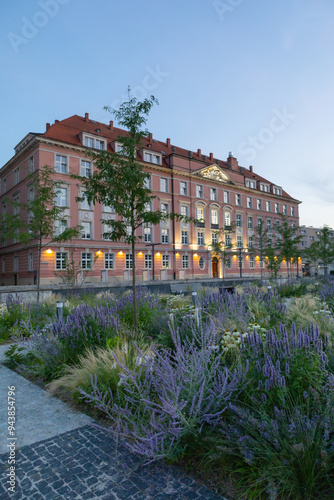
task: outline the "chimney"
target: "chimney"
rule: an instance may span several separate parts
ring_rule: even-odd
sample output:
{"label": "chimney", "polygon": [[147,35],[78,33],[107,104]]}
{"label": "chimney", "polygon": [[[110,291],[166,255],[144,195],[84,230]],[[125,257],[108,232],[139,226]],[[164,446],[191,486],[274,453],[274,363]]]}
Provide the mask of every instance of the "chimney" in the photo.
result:
{"label": "chimney", "polygon": [[170,138],[168,138],[167,137],[166,142],[167,147],[170,147]]}
{"label": "chimney", "polygon": [[237,159],[233,157],[233,153],[231,152],[229,152],[229,155],[227,160],[228,168],[234,170],[234,171],[238,171],[238,163]]}
{"label": "chimney", "polygon": [[109,125],[110,130],[112,130],[113,126],[113,122],[114,121],[110,120]]}
{"label": "chimney", "polygon": [[55,123],[59,123],[59,119],[58,121],[56,118]]}
{"label": "chimney", "polygon": [[89,113],[85,113],[85,122],[89,122]]}
{"label": "chimney", "polygon": [[201,154],[201,149],[198,148],[197,153],[197,154],[200,158]]}
{"label": "chimney", "polygon": [[50,123],[46,123],[46,131],[48,131],[50,127]]}
{"label": "chimney", "polygon": [[253,172],[253,167],[251,164],[249,167],[249,171],[252,172]]}
{"label": "chimney", "polygon": [[192,152],[190,151],[188,151],[188,156],[191,160],[192,156]]}
{"label": "chimney", "polygon": [[210,152],[210,161],[213,161],[213,154],[214,153]]}
{"label": "chimney", "polygon": [[152,142],[153,141],[153,137],[152,133],[149,133],[149,141]]}

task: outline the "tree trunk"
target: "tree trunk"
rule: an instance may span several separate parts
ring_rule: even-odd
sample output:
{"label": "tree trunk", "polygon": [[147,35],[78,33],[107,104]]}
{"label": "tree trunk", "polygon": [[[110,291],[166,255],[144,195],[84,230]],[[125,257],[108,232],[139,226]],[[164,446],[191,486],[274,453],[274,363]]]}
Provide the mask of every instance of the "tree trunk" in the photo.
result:
{"label": "tree trunk", "polygon": [[138,329],[137,322],[137,311],[136,290],[136,269],[135,248],[135,242],[133,238],[132,245],[132,275],[133,295],[133,324],[135,333],[137,333]]}
{"label": "tree trunk", "polygon": [[37,280],[37,305],[39,305],[40,295],[40,278],[41,260],[42,243],[41,236],[39,240],[38,253],[38,261]]}

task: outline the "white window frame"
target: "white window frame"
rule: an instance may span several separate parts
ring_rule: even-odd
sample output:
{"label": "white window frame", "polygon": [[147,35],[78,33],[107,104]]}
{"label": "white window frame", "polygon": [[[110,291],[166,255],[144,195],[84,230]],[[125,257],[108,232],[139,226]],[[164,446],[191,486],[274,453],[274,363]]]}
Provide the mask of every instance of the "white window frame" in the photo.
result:
{"label": "white window frame", "polygon": [[188,205],[180,205],[180,215],[185,216],[183,217],[188,217],[189,209]]}
{"label": "white window frame", "polygon": [[144,268],[147,269],[152,269],[152,263],[153,261],[152,256],[153,258],[152,254],[145,254],[144,259]]}
{"label": "white window frame", "polygon": [[144,242],[148,243],[152,242],[152,226],[148,225],[144,225]]}
{"label": "white window frame", "polygon": [[211,224],[219,224],[218,219],[219,221],[218,214],[218,209],[216,208],[211,208],[210,212]]}
{"label": "white window frame", "polygon": [[217,189],[215,188],[210,187],[210,200],[213,201],[217,201]]}
{"label": "white window frame", "polygon": [[262,200],[258,198],[257,199],[256,205],[257,209],[258,210],[262,210]]}
{"label": "white window frame", "polygon": [[230,203],[230,195],[229,191],[224,191],[223,194],[223,199],[224,203]]}
{"label": "white window frame", "polygon": [[80,167],[80,175],[83,177],[90,177],[92,172],[92,166],[90,161],[85,160],[81,160]]}
{"label": "white window frame", "polygon": [[104,253],[104,268],[107,269],[114,269],[115,267],[115,254],[113,253]]}
{"label": "white window frame", "polygon": [[243,227],[242,214],[236,214],[236,227],[240,227],[239,228]]}
{"label": "white window frame", "polygon": [[56,172],[63,174],[67,174],[68,172],[68,157],[63,155],[60,155],[56,154],[55,159],[55,168]]}
{"label": "white window frame", "polygon": [[132,254],[127,254],[129,253],[125,254],[125,265],[126,269],[133,269],[133,261]]}
{"label": "white window frame", "polygon": [[235,193],[235,205],[237,206],[241,206],[241,194],[237,193]]}
{"label": "white window frame", "polygon": [[188,245],[189,243],[189,231],[187,230],[182,230],[181,233],[181,243],[185,245]]}
{"label": "white window frame", "polygon": [[33,263],[34,265],[33,258],[33,252],[30,251],[28,254],[28,271],[32,271],[34,270]]}
{"label": "white window frame", "polygon": [[247,228],[249,229],[253,229],[254,225],[253,218],[253,216],[248,216],[247,219]]}
{"label": "white window frame", "polygon": [[92,252],[82,252],[81,255],[81,268],[84,269],[93,269],[93,265]]}
{"label": "white window frame", "polygon": [[247,208],[252,208],[252,197],[248,196],[247,197]]}
{"label": "white window frame", "polygon": [[189,256],[187,255],[183,255],[182,258],[182,268],[185,269],[189,269]]}
{"label": "white window frame", "polygon": [[170,256],[165,254],[166,255],[162,255],[162,268],[165,269],[169,269],[170,267]]}
{"label": "white window frame", "polygon": [[200,199],[203,199],[203,186],[198,184],[196,186],[196,197]]}
{"label": "white window frame", "polygon": [[81,239],[92,239],[92,223],[88,221],[83,221],[79,224],[82,226]]}
{"label": "white window frame", "polygon": [[180,181],[180,195],[182,195],[187,196],[188,194],[188,187],[187,182],[183,181]]}
{"label": "white window frame", "polygon": [[169,244],[169,229],[163,228],[161,230],[161,243]]}
{"label": "white window frame", "polygon": [[68,207],[67,203],[68,195],[68,189],[65,187],[57,187],[56,194],[56,205],[59,207]]}
{"label": "white window frame", "polygon": [[57,271],[60,270],[66,270],[66,267],[68,259],[68,252],[56,252],[55,255],[55,268]]}
{"label": "white window frame", "polygon": [[205,239],[204,230],[197,230],[197,244],[203,246],[205,243]]}
{"label": "white window frame", "polygon": [[160,177],[160,192],[167,193],[168,193],[168,178]]}
{"label": "white window frame", "polygon": [[201,222],[204,222],[204,207],[202,206],[197,205],[196,208],[196,219]]}

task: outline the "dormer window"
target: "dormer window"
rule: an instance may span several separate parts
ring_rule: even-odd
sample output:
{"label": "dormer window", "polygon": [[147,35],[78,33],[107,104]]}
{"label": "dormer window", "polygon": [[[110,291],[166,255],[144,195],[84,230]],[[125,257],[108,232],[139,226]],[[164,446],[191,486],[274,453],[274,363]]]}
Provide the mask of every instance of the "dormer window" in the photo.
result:
{"label": "dormer window", "polygon": [[260,186],[260,190],[264,192],[270,192],[270,188],[268,184],[261,183]]}
{"label": "dormer window", "polygon": [[246,179],[246,187],[253,189],[256,189],[256,181],[248,179]]}
{"label": "dormer window", "polygon": [[94,137],[95,136],[90,136],[83,133],[81,135],[81,141],[84,146],[92,149],[105,150],[106,150],[106,139]]}
{"label": "dormer window", "polygon": [[282,189],[280,187],[274,186],[273,189],[273,194],[281,196],[282,194]]}
{"label": "dormer window", "polygon": [[162,163],[162,156],[159,154],[158,154],[151,152],[144,152],[144,161],[146,162],[153,163],[159,165],[163,164]]}

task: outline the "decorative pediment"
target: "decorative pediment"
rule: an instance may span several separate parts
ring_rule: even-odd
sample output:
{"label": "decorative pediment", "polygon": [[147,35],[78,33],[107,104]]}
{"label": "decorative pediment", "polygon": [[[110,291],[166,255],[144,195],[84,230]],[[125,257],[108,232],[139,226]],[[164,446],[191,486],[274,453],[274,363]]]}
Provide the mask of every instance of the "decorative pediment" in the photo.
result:
{"label": "decorative pediment", "polygon": [[212,166],[206,167],[197,172],[197,175],[206,178],[225,183],[229,183],[233,184],[230,178],[219,166],[215,165],[210,165]]}

